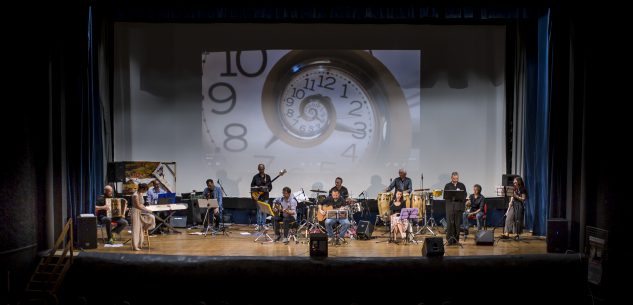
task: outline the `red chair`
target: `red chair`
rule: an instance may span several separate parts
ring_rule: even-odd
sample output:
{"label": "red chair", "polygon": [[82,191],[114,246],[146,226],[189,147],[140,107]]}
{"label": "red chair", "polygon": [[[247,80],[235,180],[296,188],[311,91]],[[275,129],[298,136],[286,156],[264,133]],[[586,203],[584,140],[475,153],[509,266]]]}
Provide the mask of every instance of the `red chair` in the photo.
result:
{"label": "red chair", "polygon": [[[486,220],[487,218],[487,203],[484,202],[483,212],[484,212],[482,216],[483,227],[485,231],[487,228]],[[468,218],[470,220],[476,220],[476,214],[472,215],[469,215]]]}

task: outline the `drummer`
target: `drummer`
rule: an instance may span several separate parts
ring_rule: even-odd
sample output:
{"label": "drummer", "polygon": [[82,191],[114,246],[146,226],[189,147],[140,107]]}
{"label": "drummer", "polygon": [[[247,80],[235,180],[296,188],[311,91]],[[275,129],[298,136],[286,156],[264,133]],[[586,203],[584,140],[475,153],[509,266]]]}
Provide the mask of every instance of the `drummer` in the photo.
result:
{"label": "drummer", "polygon": [[345,200],[347,200],[349,198],[349,194],[347,188],[343,186],[342,185],[343,180],[341,177],[337,177],[335,180],[335,186],[330,189],[329,192],[329,198],[332,198],[332,192],[333,190],[337,190],[342,198]]}
{"label": "drummer", "polygon": [[[405,169],[400,167],[399,172],[399,177],[393,179],[389,186],[385,189],[385,192],[389,192],[393,189],[395,188],[396,192],[398,191],[402,191],[403,193],[410,194],[412,191],[412,181],[411,179],[407,177],[407,173]],[[394,197],[395,199],[395,195],[394,193]]]}

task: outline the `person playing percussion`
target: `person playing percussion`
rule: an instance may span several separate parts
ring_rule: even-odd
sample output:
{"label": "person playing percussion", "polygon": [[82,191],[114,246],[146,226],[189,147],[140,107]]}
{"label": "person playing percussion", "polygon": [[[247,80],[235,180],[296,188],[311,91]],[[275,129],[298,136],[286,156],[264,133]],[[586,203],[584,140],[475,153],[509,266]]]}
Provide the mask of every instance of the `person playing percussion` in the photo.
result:
{"label": "person playing percussion", "polygon": [[[347,218],[339,219],[329,219],[329,218],[325,220],[325,225],[328,237],[328,242],[332,242],[334,238],[333,226],[337,223],[340,224],[339,237],[336,241],[336,244],[339,245],[341,241],[345,243],[345,234],[350,226],[350,222]],[[331,191],[332,197],[325,200],[319,207],[319,211],[322,215],[326,215],[326,210],[339,209],[345,206],[345,201],[342,199],[338,190],[335,189]]]}
{"label": "person playing percussion", "polygon": [[341,197],[346,200],[348,199],[349,195],[348,191],[346,187],[342,186],[342,183],[343,181],[341,177],[337,177],[335,180],[335,186],[330,189],[329,193],[329,197],[332,197],[332,191],[334,190],[338,190]]}
{"label": "person playing percussion", "polygon": [[389,186],[385,189],[385,192],[390,192],[394,187],[396,191],[401,191],[404,193],[410,194],[412,191],[412,181],[410,178],[406,177],[407,173],[405,169],[401,168],[400,170],[399,168],[399,177],[393,179]]}
{"label": "person playing percussion", "polygon": [[[128,224],[127,220],[122,217],[107,217],[107,211],[111,208],[106,205],[106,198],[113,198],[113,188],[109,185],[104,186],[104,193],[97,198],[95,210],[96,210],[98,220],[100,224],[105,225],[107,236],[107,242],[105,243],[112,244],[113,242],[112,233],[119,234]],[[127,200],[121,199],[122,203],[123,211],[122,215],[125,215],[125,211],[127,207]],[[113,221],[117,224],[115,229],[112,229],[111,223]]]}
{"label": "person playing percussion", "polygon": [[391,218],[391,232],[394,239],[399,233],[404,240],[406,236],[405,228],[408,226],[400,219],[400,211],[405,207],[405,203],[402,190],[397,190],[395,194],[396,194],[393,200],[390,204]]}

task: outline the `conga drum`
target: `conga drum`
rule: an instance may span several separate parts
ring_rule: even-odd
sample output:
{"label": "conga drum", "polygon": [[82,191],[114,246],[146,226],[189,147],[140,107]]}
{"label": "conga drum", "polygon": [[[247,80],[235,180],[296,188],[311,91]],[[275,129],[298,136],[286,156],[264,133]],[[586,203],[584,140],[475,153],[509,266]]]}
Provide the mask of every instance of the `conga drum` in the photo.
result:
{"label": "conga drum", "polygon": [[422,193],[416,192],[417,193],[413,193],[411,203],[411,208],[417,208],[420,214],[423,215],[424,213],[426,204],[425,203],[425,198]]}
{"label": "conga drum", "polygon": [[411,195],[408,193],[403,193],[403,198],[405,203],[405,207],[409,208],[413,207],[410,205],[412,204],[411,201]]}
{"label": "conga drum", "polygon": [[390,214],[390,210],[389,208],[393,193],[389,192],[381,192],[383,193],[378,193],[378,198],[377,198],[379,213],[380,216],[383,221],[386,222]]}

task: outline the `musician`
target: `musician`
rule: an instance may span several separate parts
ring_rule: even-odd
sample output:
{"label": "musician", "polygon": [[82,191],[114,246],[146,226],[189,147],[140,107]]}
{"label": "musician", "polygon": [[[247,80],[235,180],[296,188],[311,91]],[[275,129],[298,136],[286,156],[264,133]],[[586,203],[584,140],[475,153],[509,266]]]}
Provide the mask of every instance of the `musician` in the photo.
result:
{"label": "musician", "polygon": [[341,197],[346,200],[347,198],[348,200],[349,195],[348,191],[346,187],[342,186],[343,179],[341,177],[337,177],[335,180],[335,186],[330,189],[329,193],[329,197],[332,197],[332,191],[334,190],[338,190]]}
{"label": "musician", "polygon": [[473,194],[470,194],[466,202],[466,209],[462,215],[462,221],[464,233],[465,236],[468,235],[469,220],[468,217],[474,215],[476,216],[477,230],[481,230],[481,221],[484,214],[484,203],[485,197],[481,193],[482,187],[478,184],[473,185]]}
{"label": "musician", "polygon": [[[328,241],[332,242],[334,238],[333,227],[336,223],[340,224],[339,236],[337,240],[336,239],[336,244],[339,245],[341,241],[345,242],[344,236],[350,226],[350,221],[347,218],[343,219],[325,219],[325,225],[328,237]],[[322,204],[319,205],[319,212],[323,215],[327,215],[326,210],[324,210],[324,206],[328,206],[328,209],[339,209],[345,206],[345,201],[340,195],[338,190],[334,189],[331,194],[333,196],[324,200]]]}
{"label": "musician", "polygon": [[406,170],[404,168],[400,168],[402,169],[399,169],[399,177],[393,179],[389,186],[385,189],[385,192],[390,192],[394,187],[396,191],[401,191],[404,193],[412,194],[412,180],[406,176],[407,174]]}
{"label": "musician", "polygon": [[140,251],[144,240],[144,231],[150,230],[155,227],[155,217],[149,209],[142,204],[142,194],[148,190],[148,184],[142,183],[138,185],[137,189],[132,196],[132,204],[131,215],[132,223],[132,247],[134,251]]}
{"label": "musician", "polygon": [[406,204],[403,196],[403,192],[401,190],[397,190],[394,199],[390,202],[391,220],[391,231],[394,239],[399,233],[403,239],[407,236],[405,230],[408,224],[403,223],[400,218],[400,213],[402,208],[406,208]]}
{"label": "musician", "polygon": [[516,177],[513,182],[514,191],[509,204],[508,209],[506,212],[505,229],[503,234],[501,238],[509,238],[509,234],[513,233],[516,234],[516,239],[522,233],[525,204],[527,200],[527,190],[524,183],[523,179],[520,177]]}
{"label": "musician", "polygon": [[158,195],[166,193],[160,186],[160,182],[158,180],[154,180],[150,182],[150,183],[152,187],[147,191],[146,195],[148,204],[158,204]]}
{"label": "musician", "polygon": [[[446,238],[448,242],[448,245],[453,245],[459,242],[459,225],[458,221],[459,217],[458,214],[460,210],[456,211],[447,211],[448,227],[446,231]],[[465,185],[459,181],[459,175],[456,171],[451,173],[451,182],[447,183],[444,188],[444,191],[451,190],[461,190],[465,191],[466,189]]]}
{"label": "musician", "polygon": [[[109,185],[104,186],[104,193],[97,198],[95,208],[98,220],[101,224],[105,226],[107,234],[107,242],[105,243],[112,244],[113,242],[113,238],[112,233],[119,234],[128,224],[127,220],[121,217],[107,217],[107,211],[111,208],[106,205],[106,198],[113,198],[113,188]],[[123,211],[122,215],[125,215],[125,211],[127,208],[127,200],[121,198]],[[115,229],[112,229],[111,224],[112,220],[117,224]]]}
{"label": "musician", "polygon": [[215,186],[213,179],[207,179],[206,182],[207,187],[203,190],[203,197],[206,199],[217,199],[219,208],[213,208],[214,228],[219,230],[219,226],[222,215],[223,210],[222,195],[222,191],[220,186]]}
{"label": "musician", "polygon": [[[272,184],[270,176],[267,174],[265,174],[265,168],[264,164],[259,163],[258,166],[258,173],[253,178],[251,183],[251,187],[267,187],[267,190],[261,193],[258,198],[253,198],[260,201],[267,202],[269,198],[269,193],[272,189]],[[260,209],[258,204],[257,209],[257,225],[256,230],[265,229],[266,214]]]}
{"label": "musician", "polygon": [[296,199],[292,195],[290,187],[284,187],[282,192],[283,196],[275,199],[273,202],[273,208],[275,215],[273,219],[273,224],[276,236],[275,242],[281,238],[279,222],[283,221],[284,234],[283,243],[286,244],[288,243],[288,236],[291,224],[296,221],[296,215],[297,203]]}

